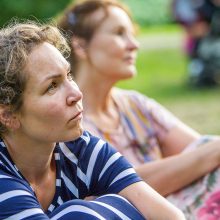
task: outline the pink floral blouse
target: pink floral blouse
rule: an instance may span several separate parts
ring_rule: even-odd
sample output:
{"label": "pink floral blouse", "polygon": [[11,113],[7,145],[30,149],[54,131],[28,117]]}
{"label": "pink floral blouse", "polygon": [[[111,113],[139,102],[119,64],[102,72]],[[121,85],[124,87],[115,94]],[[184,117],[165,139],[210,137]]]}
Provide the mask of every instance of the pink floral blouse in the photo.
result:
{"label": "pink floral blouse", "polygon": [[[165,134],[172,128],[178,125],[180,122],[177,118],[166,109],[154,100],[147,97],[135,91],[123,90],[118,88],[114,88],[112,94],[113,99],[118,109],[120,116],[120,126],[115,130],[111,130],[96,124],[89,118],[85,114],[84,119],[84,127],[94,135],[98,136],[104,139],[117,149],[120,153],[124,155],[133,166],[137,166],[141,164],[156,160],[161,159],[162,155],[158,140],[162,140]],[[185,214],[187,220],[215,220],[220,219],[220,217],[206,218],[204,216],[216,215],[208,213],[210,214],[205,215],[204,212],[212,210],[220,210],[220,202],[218,202],[218,208],[216,209],[206,208],[208,202],[212,198],[209,198],[215,190],[220,194],[220,171],[218,169],[205,176],[194,183],[186,187],[179,191],[168,196],[167,199],[182,210]],[[187,151],[200,146],[204,143],[213,139],[215,137],[209,136],[203,136],[201,139],[187,147]]]}

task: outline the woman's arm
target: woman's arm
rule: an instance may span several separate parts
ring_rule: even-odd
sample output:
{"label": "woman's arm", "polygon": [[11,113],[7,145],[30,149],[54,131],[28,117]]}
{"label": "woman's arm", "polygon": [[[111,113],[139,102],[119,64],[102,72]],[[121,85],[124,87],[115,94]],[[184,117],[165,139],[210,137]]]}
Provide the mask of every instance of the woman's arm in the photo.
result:
{"label": "woman's arm", "polygon": [[159,219],[162,220],[184,220],[185,218],[182,212],[164,198],[160,195],[144,182],[138,182],[129,186],[122,190],[119,194],[124,197],[128,199],[139,211],[143,214],[146,219],[151,220]]}
{"label": "woman's arm", "polygon": [[158,137],[158,139],[162,153],[163,157],[166,157],[178,154],[182,152],[188,145],[197,140],[202,136],[197,132],[182,122],[180,121],[179,120],[177,125],[172,128],[167,132],[163,135],[163,138]]}
{"label": "woman's arm", "polygon": [[210,172],[219,166],[220,162],[220,139],[219,137],[208,142],[203,144],[199,147],[195,149],[188,151],[153,162],[144,164],[136,168],[137,173],[150,185],[158,192],[164,196],[176,191],[186,186],[194,181]]}
{"label": "woman's arm", "polygon": [[[144,180],[161,194],[164,196],[176,191],[184,187],[213,170],[220,164],[219,158],[220,150],[219,152],[220,145],[218,140],[203,145],[189,153],[182,155],[182,152],[186,153],[185,151],[191,143],[195,142],[201,138],[200,134],[182,122],[166,109],[158,103],[153,100],[142,97],[143,104],[145,100],[146,111],[151,115],[152,119],[153,127],[155,130],[161,151],[163,159],[157,161],[142,165],[135,169]],[[172,183],[169,183],[169,179],[173,179]],[[201,160],[204,163],[201,165]]]}
{"label": "woman's arm", "polygon": [[151,123],[152,129],[159,143],[162,153],[163,157],[174,155],[181,152],[191,143],[196,140],[200,138],[201,135],[196,131],[191,128],[184,123],[163,106],[154,100],[142,95],[137,92],[136,96],[139,100],[136,106],[146,119]]}

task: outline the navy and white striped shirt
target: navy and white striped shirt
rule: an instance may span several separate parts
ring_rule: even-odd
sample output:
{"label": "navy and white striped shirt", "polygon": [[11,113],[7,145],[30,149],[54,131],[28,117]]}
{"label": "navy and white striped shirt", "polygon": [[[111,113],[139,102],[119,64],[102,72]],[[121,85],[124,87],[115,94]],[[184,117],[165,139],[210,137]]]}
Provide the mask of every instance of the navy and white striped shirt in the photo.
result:
{"label": "navy and white striped shirt", "polygon": [[[0,142],[0,219],[10,218],[15,219],[45,219],[52,218],[56,219],[57,214],[61,216],[65,216],[84,206],[82,213],[87,214],[86,208],[92,209],[96,212],[97,201],[90,202],[79,200],[91,195],[98,196],[109,193],[117,193],[129,185],[141,180],[136,174],[134,170],[121,154],[116,151],[107,143],[91,135],[85,131],[81,137],[74,141],[62,143],[57,143],[54,151],[54,155],[56,162],[56,191],[53,199],[47,211],[44,213],[40,205],[32,188],[19,171],[9,155],[6,147],[3,142]],[[115,210],[127,214],[125,209],[118,208],[117,204],[111,203],[115,199],[124,202],[129,206],[128,202],[120,197],[115,195],[110,195],[104,198],[105,206],[115,206]],[[106,218],[102,212],[102,217]],[[100,203],[103,201],[102,197]],[[100,204],[97,206],[100,208]],[[93,219],[102,219],[96,218]]]}

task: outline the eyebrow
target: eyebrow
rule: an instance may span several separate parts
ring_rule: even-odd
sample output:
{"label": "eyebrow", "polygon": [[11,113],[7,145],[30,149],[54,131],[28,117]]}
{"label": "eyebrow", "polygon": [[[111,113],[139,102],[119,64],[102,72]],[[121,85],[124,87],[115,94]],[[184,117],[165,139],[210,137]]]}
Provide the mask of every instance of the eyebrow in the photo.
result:
{"label": "eyebrow", "polygon": [[43,80],[45,81],[49,80],[53,78],[58,78],[62,76],[62,74],[53,74],[48,76]]}
{"label": "eyebrow", "polygon": [[[57,78],[62,77],[62,74],[52,74],[48,76],[43,80],[45,81],[49,80],[53,78]],[[69,62],[68,61],[68,65],[66,70],[68,74],[71,70],[71,66]]]}

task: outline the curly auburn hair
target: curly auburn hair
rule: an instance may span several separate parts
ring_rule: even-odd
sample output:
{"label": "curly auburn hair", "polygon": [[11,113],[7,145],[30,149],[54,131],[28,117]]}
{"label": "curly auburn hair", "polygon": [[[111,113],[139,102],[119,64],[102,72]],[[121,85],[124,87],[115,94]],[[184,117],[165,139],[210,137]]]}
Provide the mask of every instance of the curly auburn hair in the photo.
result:
{"label": "curly auburn hair", "polygon": [[[50,25],[45,25],[37,23],[32,21],[28,21],[21,23],[14,21],[8,25],[4,28],[0,30],[0,105],[8,106],[11,112],[15,112],[19,110],[22,104],[22,95],[24,91],[27,79],[27,76],[22,72],[26,64],[28,56],[33,49],[35,47],[43,42],[47,42],[53,45],[66,57],[70,54],[70,49],[65,39],[58,29],[54,26]],[[8,129],[0,122],[0,137]]]}

